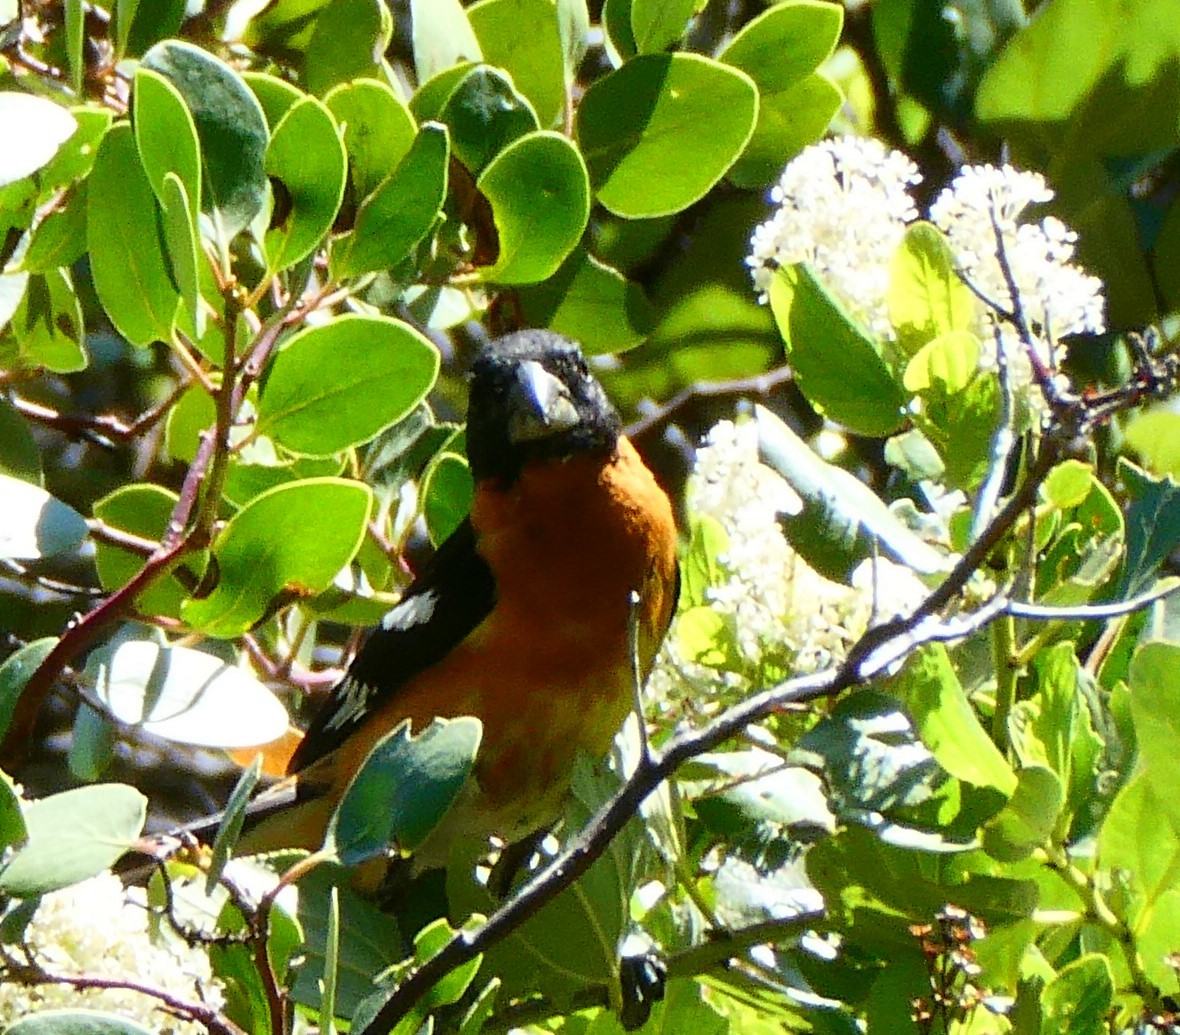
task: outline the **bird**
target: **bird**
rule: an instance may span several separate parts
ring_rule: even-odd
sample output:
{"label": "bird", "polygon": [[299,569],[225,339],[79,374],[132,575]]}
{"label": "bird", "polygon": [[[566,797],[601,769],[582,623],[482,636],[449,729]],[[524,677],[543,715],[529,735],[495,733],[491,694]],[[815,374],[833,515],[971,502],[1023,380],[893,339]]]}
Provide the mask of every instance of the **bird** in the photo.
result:
{"label": "bird", "polygon": [[444,819],[412,856],[416,870],[445,865],[454,839],[498,837],[510,845],[551,826],[562,812],[579,752],[604,756],[634,701],[636,654],[640,679],[646,679],[674,614],[679,591],[678,534],[671,501],[623,431],[621,419],[575,342],[548,329],[523,329],[487,343],[470,365],[466,450],[474,486],[471,511],[439,548],[361,647],[345,674],[310,722],[264,815],[239,843],[239,852],[320,847],[333,810],[376,742],[407,719],[416,733],[436,718],[478,717],[484,732],[468,783]]}

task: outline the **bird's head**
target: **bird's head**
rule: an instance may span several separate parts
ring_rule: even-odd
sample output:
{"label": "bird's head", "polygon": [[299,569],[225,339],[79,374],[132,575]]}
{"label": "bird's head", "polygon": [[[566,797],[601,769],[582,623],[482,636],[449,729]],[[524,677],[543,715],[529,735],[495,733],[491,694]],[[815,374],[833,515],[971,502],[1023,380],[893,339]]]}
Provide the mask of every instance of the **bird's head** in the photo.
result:
{"label": "bird's head", "polygon": [[613,450],[622,430],[621,420],[596,378],[591,374],[578,346],[572,341],[548,330],[524,330],[493,341],[481,351],[471,368],[466,448],[475,480],[493,478],[510,485],[527,463],[566,459],[580,453]]}

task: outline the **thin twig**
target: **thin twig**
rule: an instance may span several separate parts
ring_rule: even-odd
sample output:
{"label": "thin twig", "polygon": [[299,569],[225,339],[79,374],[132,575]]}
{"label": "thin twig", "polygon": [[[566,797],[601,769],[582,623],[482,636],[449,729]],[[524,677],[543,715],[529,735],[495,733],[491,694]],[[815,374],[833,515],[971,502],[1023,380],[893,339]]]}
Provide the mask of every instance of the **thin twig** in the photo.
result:
{"label": "thin twig", "polygon": [[628,426],[624,432],[631,438],[639,438],[672,419],[680,409],[699,399],[747,395],[768,396],[778,387],[794,378],[790,367],[782,367],[754,377],[713,382],[697,382],[680,391],[667,402]]}

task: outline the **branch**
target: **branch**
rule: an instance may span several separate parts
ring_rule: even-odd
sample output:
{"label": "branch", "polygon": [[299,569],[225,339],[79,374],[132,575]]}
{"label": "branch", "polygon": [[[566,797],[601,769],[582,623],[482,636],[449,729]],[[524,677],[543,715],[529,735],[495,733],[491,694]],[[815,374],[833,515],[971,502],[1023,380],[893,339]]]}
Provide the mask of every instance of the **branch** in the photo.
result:
{"label": "branch", "polygon": [[714,382],[697,382],[682,390],[665,403],[631,424],[624,431],[632,439],[643,436],[658,426],[672,419],[679,410],[696,400],[749,394],[765,397],[770,395],[774,389],[792,380],[794,371],[789,367],[782,367],[754,377]]}
{"label": "branch", "polygon": [[4,959],[4,968],[9,978],[25,985],[50,984],[66,985],[79,990],[93,989],[131,991],[156,1000],[177,1017],[203,1024],[212,1035],[248,1035],[245,1031],[218,1011],[203,1004],[184,1000],[166,991],[134,980],[90,975],[66,975],[50,973],[36,964],[22,965],[8,957]]}

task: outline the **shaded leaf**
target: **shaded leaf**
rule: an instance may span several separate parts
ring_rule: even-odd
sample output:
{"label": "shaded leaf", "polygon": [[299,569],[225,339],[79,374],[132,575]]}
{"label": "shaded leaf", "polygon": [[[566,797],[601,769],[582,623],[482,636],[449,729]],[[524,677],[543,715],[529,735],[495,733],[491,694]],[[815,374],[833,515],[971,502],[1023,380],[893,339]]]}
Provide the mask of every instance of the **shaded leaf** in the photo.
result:
{"label": "shaded leaf", "polygon": [[75,550],[88,535],[89,530],[82,516],[38,486],[0,473],[0,554],[0,558],[16,560],[31,560]]}
{"label": "shaded leaf", "polygon": [[0,95],[0,123],[4,128],[5,147],[0,155],[0,188],[29,176],[49,163],[63,145],[76,131],[78,124],[75,118],[65,107],[44,98],[21,92],[3,91]]}
{"label": "shaded leaf", "polygon": [[[149,640],[124,640],[91,653],[87,669],[94,675],[96,696],[118,721],[175,742],[207,747],[243,748],[275,740],[288,729],[287,712],[275,696],[247,671],[201,651],[178,646],[163,647]],[[225,721],[232,713],[233,723]]]}
{"label": "shaded leaf", "polygon": [[376,744],[344,794],[329,823],[324,848],[345,865],[354,865],[385,854],[392,845],[409,851],[421,845],[451,807],[468,778],[482,737],[482,724],[476,718],[464,717],[451,720],[436,719],[416,737],[411,737],[408,720]]}
{"label": "shaded leaf", "polygon": [[105,871],[139,838],[146,816],[147,799],[134,788],[119,784],[102,784],[74,789],[26,803],[24,813],[29,833],[28,841],[0,870],[0,892],[20,897],[39,895],[80,882]]}
{"label": "shaded leaf", "polygon": [[265,203],[267,185],[264,164],[268,138],[267,123],[258,101],[239,74],[211,53],[191,43],[173,40],[154,45],[143,57],[143,65],[167,77],[183,96],[197,130],[205,173],[200,208],[213,219],[217,237],[227,242],[250,223]]}

